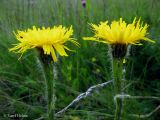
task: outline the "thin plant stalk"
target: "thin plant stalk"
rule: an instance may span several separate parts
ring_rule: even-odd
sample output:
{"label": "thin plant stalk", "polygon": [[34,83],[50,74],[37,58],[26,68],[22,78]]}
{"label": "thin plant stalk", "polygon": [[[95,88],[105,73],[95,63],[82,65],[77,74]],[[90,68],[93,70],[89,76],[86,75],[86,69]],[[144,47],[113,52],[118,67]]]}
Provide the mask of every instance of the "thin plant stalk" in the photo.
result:
{"label": "thin plant stalk", "polygon": [[43,66],[45,74],[46,90],[47,106],[47,116],[48,120],[54,120],[55,108],[56,97],[55,94],[55,82],[53,69],[54,65],[51,63],[49,64],[43,64]]}
{"label": "thin plant stalk", "polygon": [[[114,86],[115,96],[116,94],[120,94],[122,93],[122,89],[123,81],[122,82],[123,74],[123,59],[117,58],[113,58],[112,63],[113,76],[114,80]],[[116,98],[115,103],[116,103],[116,107],[115,116],[114,120],[120,120],[122,115],[123,100],[120,98]]]}

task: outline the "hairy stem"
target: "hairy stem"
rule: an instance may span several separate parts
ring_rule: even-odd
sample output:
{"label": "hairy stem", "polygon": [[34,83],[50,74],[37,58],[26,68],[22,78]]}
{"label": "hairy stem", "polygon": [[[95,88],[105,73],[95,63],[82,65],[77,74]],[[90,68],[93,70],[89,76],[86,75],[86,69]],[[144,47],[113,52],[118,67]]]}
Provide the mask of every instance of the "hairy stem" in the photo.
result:
{"label": "hairy stem", "polygon": [[47,114],[48,120],[54,120],[55,106],[56,99],[55,94],[55,82],[53,70],[53,64],[49,63],[51,64],[44,64],[43,66],[45,74],[46,89],[47,105]]}
{"label": "hairy stem", "polygon": [[[121,94],[122,92],[122,85],[123,85],[122,81],[123,73],[122,74],[123,66],[123,60],[121,59],[113,58],[112,62],[112,66],[114,81],[114,87],[115,95],[117,94]],[[116,104],[115,119],[113,120],[119,120],[121,119],[122,111],[123,100],[119,98],[116,98],[115,102]]]}

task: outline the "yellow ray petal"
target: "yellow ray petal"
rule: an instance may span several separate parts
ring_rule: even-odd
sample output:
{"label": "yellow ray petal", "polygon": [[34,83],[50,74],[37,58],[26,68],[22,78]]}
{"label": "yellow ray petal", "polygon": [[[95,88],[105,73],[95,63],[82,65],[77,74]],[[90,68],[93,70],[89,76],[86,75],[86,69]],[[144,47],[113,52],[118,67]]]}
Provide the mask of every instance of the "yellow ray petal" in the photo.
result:
{"label": "yellow ray petal", "polygon": [[145,37],[143,39],[150,42],[155,43],[155,41]]}
{"label": "yellow ray petal", "polygon": [[108,44],[109,42],[102,40],[97,40],[96,38],[92,37],[83,37],[83,40],[89,40],[99,42],[103,43]]}
{"label": "yellow ray petal", "polygon": [[55,63],[56,61],[57,63],[57,58],[53,47],[51,47],[51,55]]}
{"label": "yellow ray petal", "polygon": [[75,52],[75,50],[72,50],[67,47],[68,46],[63,46],[66,50],[70,51]]}
{"label": "yellow ray petal", "polygon": [[43,48],[44,54],[50,55],[51,50],[50,50],[52,46],[50,45],[43,45]]}
{"label": "yellow ray petal", "polygon": [[63,45],[57,44],[55,44],[54,47],[58,53],[62,56],[68,56],[64,49]]}

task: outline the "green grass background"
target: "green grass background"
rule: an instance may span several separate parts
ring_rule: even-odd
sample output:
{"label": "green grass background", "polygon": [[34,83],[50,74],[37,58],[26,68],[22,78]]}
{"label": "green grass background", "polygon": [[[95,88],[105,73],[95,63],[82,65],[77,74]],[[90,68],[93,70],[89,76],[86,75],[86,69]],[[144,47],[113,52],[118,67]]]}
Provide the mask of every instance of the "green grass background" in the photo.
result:
{"label": "green grass background", "polygon": [[[56,94],[57,98],[56,111],[60,110],[67,105],[78,95],[82,92],[86,91],[90,86],[107,81],[112,79],[110,57],[108,54],[108,46],[103,44],[87,41],[83,41],[81,37],[92,35],[88,23],[97,23],[108,20],[110,22],[113,20],[118,20],[121,16],[126,22],[131,22],[136,17],[149,24],[149,38],[153,39],[157,42],[155,44],[143,42],[144,46],[132,46],[130,50],[130,55],[127,59],[126,68],[126,84],[132,83],[127,87],[126,92],[131,95],[160,96],[160,17],[160,0],[87,0],[86,8],[83,8],[81,4],[81,0],[0,0],[0,120],[10,120],[11,118],[4,117],[5,114],[27,114],[29,118],[17,118],[15,119],[33,120],[39,118],[45,114],[46,106],[44,81],[41,73],[41,69],[37,62],[34,52],[30,50],[23,55],[22,59],[18,62],[19,55],[9,52],[8,50],[13,44],[17,42],[13,34],[17,29],[22,30],[32,27],[34,25],[40,27],[44,26],[63,25],[68,27],[72,25],[74,29],[74,36],[82,46],[78,48],[68,44],[71,48],[76,50],[76,53],[68,52],[69,57],[63,58],[61,56],[57,64],[58,78],[56,82]],[[109,86],[101,90],[97,91],[89,97],[82,100],[69,109],[64,115],[55,119],[60,120],[114,120],[110,115],[114,115],[115,106],[113,100],[113,86]],[[138,118],[129,117],[129,114],[143,114],[148,113],[158,106],[160,102],[153,100],[127,100],[124,107],[125,111],[123,120],[141,120]],[[160,120],[160,110],[150,117],[143,120]]]}

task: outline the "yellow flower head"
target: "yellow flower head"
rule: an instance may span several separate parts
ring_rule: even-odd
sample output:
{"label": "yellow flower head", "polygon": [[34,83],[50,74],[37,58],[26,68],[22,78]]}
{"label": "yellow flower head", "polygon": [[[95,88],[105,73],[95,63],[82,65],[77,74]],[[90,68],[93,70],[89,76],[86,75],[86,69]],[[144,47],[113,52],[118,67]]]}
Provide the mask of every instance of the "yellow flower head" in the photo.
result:
{"label": "yellow flower head", "polygon": [[91,40],[100,42],[108,44],[117,44],[126,45],[130,44],[141,45],[140,42],[140,40],[144,40],[152,42],[155,42],[145,36],[147,35],[147,32],[148,24],[143,25],[143,23],[140,23],[140,18],[137,22],[135,17],[132,23],[128,24],[120,18],[120,20],[118,21],[114,21],[110,24],[112,25],[108,25],[108,21],[104,22],[100,22],[100,25],[90,24],[93,30],[95,35],[92,37],[85,37],[82,39],[87,40]]}
{"label": "yellow flower head", "polygon": [[13,45],[16,45],[12,48],[8,50],[13,51],[14,51],[17,53],[22,53],[22,54],[29,49],[35,48],[39,48],[43,50],[45,55],[51,55],[54,61],[55,61],[56,63],[57,59],[55,52],[56,51],[58,52],[60,56],[68,56],[66,52],[65,53],[65,49],[70,50],[70,49],[63,44],[68,41],[69,41],[73,43],[78,46],[79,46],[79,43],[74,40],[74,38],[71,38],[73,31],[72,27],[68,28],[68,29],[64,27],[60,26],[54,26],[53,28],[47,27],[49,28],[42,27],[42,29],[40,28],[36,28],[34,25],[32,29],[28,29],[24,31],[18,31],[17,34],[15,34],[16,37],[19,42],[19,43]]}

